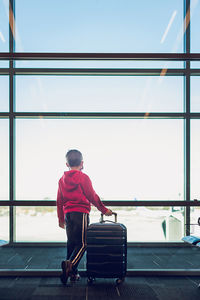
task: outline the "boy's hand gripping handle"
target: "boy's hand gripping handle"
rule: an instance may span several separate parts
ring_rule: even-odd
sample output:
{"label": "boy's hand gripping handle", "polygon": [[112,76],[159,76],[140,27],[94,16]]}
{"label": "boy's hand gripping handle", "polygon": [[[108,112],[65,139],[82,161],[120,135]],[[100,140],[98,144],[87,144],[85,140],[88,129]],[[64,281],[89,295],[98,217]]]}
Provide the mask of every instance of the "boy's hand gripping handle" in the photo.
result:
{"label": "boy's hand gripping handle", "polygon": [[[115,223],[117,223],[117,213],[116,212],[112,212],[112,216],[113,214],[115,218]],[[105,222],[104,219],[104,215],[101,213],[100,223]]]}

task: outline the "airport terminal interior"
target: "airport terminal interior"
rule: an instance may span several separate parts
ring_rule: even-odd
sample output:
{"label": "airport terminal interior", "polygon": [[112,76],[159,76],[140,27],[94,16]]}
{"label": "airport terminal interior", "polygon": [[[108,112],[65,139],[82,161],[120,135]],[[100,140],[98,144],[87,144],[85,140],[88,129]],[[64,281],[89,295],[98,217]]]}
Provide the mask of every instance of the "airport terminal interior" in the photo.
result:
{"label": "airport terminal interior", "polygon": [[[0,0],[0,239],[0,300],[35,300],[57,299],[83,300],[100,299],[169,300],[195,300],[200,299],[200,128],[200,0],[141,1],[125,0],[28,0]],[[123,254],[126,260],[126,276],[120,281],[115,276],[95,278],[91,283],[88,271],[88,255],[86,251],[79,264],[80,281],[74,282],[68,280],[65,286],[60,280],[61,262],[66,259],[66,231],[59,226],[57,214],[57,196],[59,180],[68,169],[65,156],[70,149],[79,149],[83,155],[83,172],[90,177],[94,189],[105,206],[117,214],[117,220],[112,216],[104,217],[104,224],[123,224],[127,230],[127,255]],[[93,205],[90,214],[90,224],[98,224],[102,213]],[[102,258],[101,268],[113,268],[111,260],[104,263]],[[110,241],[115,241],[115,236],[112,231]],[[114,252],[110,259],[114,259]]]}

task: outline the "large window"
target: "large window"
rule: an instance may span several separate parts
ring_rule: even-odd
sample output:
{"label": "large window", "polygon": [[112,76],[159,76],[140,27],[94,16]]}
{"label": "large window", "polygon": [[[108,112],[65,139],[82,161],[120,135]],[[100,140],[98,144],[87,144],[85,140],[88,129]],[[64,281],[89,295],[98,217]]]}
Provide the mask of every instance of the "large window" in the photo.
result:
{"label": "large window", "polygon": [[[1,0],[0,5],[0,181],[0,228],[4,227],[1,237],[12,242],[65,242],[65,232],[58,228],[56,212],[56,197],[59,179],[67,168],[65,164],[65,154],[68,149],[77,148],[82,151],[84,158],[84,172],[90,176],[96,191],[105,203],[118,212],[119,220],[128,227],[128,242],[180,242],[183,235],[193,230],[188,221],[195,222],[200,209],[191,207],[197,203],[190,200],[200,199],[199,180],[200,162],[199,158],[200,114],[199,82],[200,78],[200,50],[199,30],[200,3],[195,0],[154,1],[108,0],[96,1],[32,0]],[[99,220],[99,212],[92,209],[91,222]]]}

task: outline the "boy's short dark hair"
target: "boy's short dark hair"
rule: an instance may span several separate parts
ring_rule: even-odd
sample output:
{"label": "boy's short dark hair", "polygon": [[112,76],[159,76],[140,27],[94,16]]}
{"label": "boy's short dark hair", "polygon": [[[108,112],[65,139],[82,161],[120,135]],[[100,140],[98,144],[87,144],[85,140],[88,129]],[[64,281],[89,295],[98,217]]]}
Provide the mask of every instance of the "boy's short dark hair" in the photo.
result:
{"label": "boy's short dark hair", "polygon": [[66,160],[70,167],[76,167],[80,165],[83,159],[82,153],[79,151],[75,149],[71,149],[73,150],[69,150],[66,154]]}

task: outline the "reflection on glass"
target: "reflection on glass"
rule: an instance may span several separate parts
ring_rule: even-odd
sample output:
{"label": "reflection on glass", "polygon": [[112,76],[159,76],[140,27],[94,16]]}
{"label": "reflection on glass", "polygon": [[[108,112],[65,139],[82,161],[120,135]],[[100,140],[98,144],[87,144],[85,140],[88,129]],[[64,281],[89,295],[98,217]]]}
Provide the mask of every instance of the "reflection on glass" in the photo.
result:
{"label": "reflection on glass", "polygon": [[1,90],[0,95],[0,112],[8,112],[9,108],[9,80],[8,76],[0,76],[0,92]]}
{"label": "reflection on glass", "polygon": [[200,121],[198,120],[191,120],[191,199],[196,199],[200,200],[200,187],[199,183],[200,165],[200,155],[199,157],[200,149],[200,138],[199,140],[200,132]]}
{"label": "reflection on glass", "polygon": [[1,143],[0,152],[0,200],[8,200],[9,196],[9,148],[8,144],[9,142],[8,131],[8,127],[9,125],[8,120],[4,119],[0,119],[0,139]]}
{"label": "reflection on glass", "polygon": [[[21,52],[25,51],[30,52],[115,52],[183,52],[183,1],[178,0],[170,1],[157,1],[153,3],[150,1],[136,1],[127,0],[123,1],[115,0],[106,0],[96,1],[90,0],[62,1],[62,5],[57,5],[57,2],[46,0],[36,0],[32,1],[16,1],[16,24],[19,36],[16,42],[16,51]],[[37,16],[37,21],[34,17]]]}
{"label": "reflection on glass", "polygon": [[1,227],[0,236],[0,241],[1,239],[0,244],[2,240],[2,244],[4,242],[9,242],[9,209],[8,207],[0,206],[0,229]]}
{"label": "reflection on glass", "polygon": [[16,125],[16,191],[18,200],[31,200],[56,199],[58,180],[67,168],[65,164],[65,154],[67,150],[77,148],[83,153],[84,161],[84,170],[91,178],[97,193],[105,200],[183,200],[183,120],[159,119],[72,119],[65,120],[61,119],[51,120],[39,120],[17,120]]}
{"label": "reflection on glass", "polygon": [[17,111],[37,111],[88,112],[158,112],[162,111],[169,112],[178,112],[183,111],[183,77],[174,77],[134,76],[55,76],[16,76],[16,107]]}
{"label": "reflection on glass", "polygon": [[200,96],[199,89],[200,81],[200,77],[198,76],[192,76],[191,79],[191,111],[194,112],[200,112]]}
{"label": "reflection on glass", "polygon": [[9,21],[8,23],[9,17],[9,1],[0,1],[0,52],[8,52],[9,48]]}
{"label": "reflection on glass", "polygon": [[[127,238],[128,242],[165,242],[163,241],[172,242],[180,242],[182,237],[184,236],[184,211],[182,207],[175,208],[167,207],[110,207],[114,211],[118,213],[118,222],[124,224],[127,228]],[[17,242],[66,242],[66,231],[58,227],[58,223],[56,211],[56,207],[17,207],[16,228]],[[90,215],[90,223],[99,222],[100,217],[100,213],[97,209],[93,208]],[[112,217],[105,217],[104,219],[112,220]]]}

